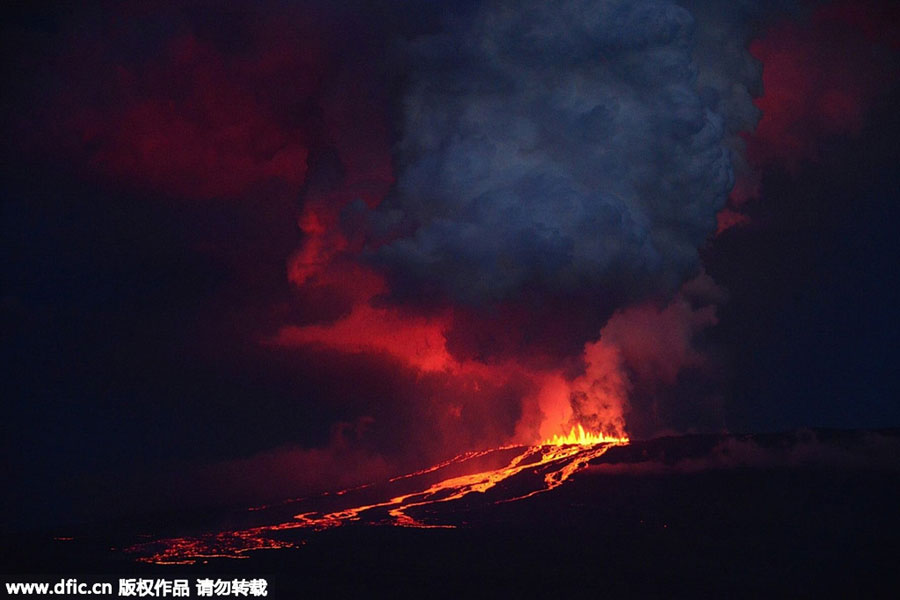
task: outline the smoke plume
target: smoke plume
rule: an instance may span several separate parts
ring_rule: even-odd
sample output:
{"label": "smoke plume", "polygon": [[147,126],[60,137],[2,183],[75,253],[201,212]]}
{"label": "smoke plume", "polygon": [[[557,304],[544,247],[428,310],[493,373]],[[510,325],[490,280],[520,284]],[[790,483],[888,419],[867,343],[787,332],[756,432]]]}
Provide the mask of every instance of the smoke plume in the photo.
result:
{"label": "smoke plume", "polygon": [[407,45],[411,71],[402,104],[402,132],[396,155],[397,188],[376,211],[379,228],[394,228],[394,238],[376,249],[374,260],[391,274],[393,293],[402,297],[435,296],[476,306],[524,297],[591,297],[597,310],[607,312],[632,301],[672,293],[698,266],[697,249],[715,228],[715,219],[733,185],[733,150],[729,144],[734,122],[749,123],[755,115],[748,97],[723,97],[721,90],[746,89],[741,79],[758,77],[760,70],[740,69],[726,81],[724,71],[703,70],[695,57],[698,23],[688,10],[671,1],[486,2],[449,21],[441,33],[418,37]]}

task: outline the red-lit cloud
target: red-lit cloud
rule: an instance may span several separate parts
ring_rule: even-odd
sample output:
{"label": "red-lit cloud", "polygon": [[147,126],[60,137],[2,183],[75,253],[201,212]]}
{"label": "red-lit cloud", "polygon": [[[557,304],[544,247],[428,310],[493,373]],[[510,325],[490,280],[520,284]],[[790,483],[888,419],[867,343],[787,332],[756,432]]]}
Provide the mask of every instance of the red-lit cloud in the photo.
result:
{"label": "red-lit cloud", "polygon": [[762,111],[762,118],[755,132],[748,139],[750,159],[758,165],[774,159],[790,166],[800,160],[817,158],[817,143],[828,135],[857,133],[861,127],[869,105],[886,84],[884,77],[886,44],[897,44],[896,32],[891,33],[891,19],[878,7],[869,3],[842,3],[823,6],[815,11],[808,23],[783,21],[768,29],[763,37],[751,43],[750,52],[763,63],[764,94],[755,102]]}
{"label": "red-lit cloud", "polygon": [[601,332],[601,341],[617,348],[635,376],[646,382],[655,382],[662,385],[673,385],[682,369],[702,364],[705,359],[692,343],[696,333],[716,324],[715,305],[711,304],[694,309],[686,298],[680,295],[663,308],[648,304],[630,307],[614,315]]}
{"label": "red-lit cloud", "polygon": [[305,177],[307,151],[304,132],[282,128],[275,115],[257,100],[253,80],[266,72],[265,55],[257,60],[227,62],[208,45],[189,35],[170,42],[163,59],[144,67],[139,75],[123,66],[118,69],[115,79],[120,102],[112,113],[96,115],[87,110],[73,118],[84,144],[97,147],[89,159],[97,168],[119,179],[137,181],[172,195],[194,198],[234,197],[271,178],[280,178],[296,189]]}
{"label": "red-lit cloud", "polygon": [[[773,163],[792,170],[801,161],[818,160],[820,143],[832,135],[856,135],[863,125],[870,106],[889,84],[890,50],[898,48],[897,24],[899,15],[896,7],[874,2],[835,2],[816,8],[808,20],[786,18],[772,25],[750,44],[750,51],[763,65],[763,93],[754,103],[763,112],[756,129],[744,135],[748,160],[757,170]],[[758,194],[758,174],[749,174],[738,179],[727,207],[719,213],[717,233],[749,222],[749,218],[740,211],[745,202]]]}
{"label": "red-lit cloud", "polygon": [[437,317],[413,316],[405,315],[397,309],[372,306],[369,302],[365,301],[356,304],[348,315],[332,323],[301,326],[285,326],[272,342],[281,345],[319,344],[348,353],[360,353],[364,352],[385,353],[413,367],[425,372],[442,371],[457,366],[455,361],[447,351],[445,337],[449,317],[444,315]]}
{"label": "red-lit cloud", "polygon": [[279,179],[296,191],[304,181],[310,133],[306,122],[292,122],[283,94],[265,93],[277,85],[289,87],[297,103],[314,94],[321,63],[314,49],[268,43],[248,56],[225,55],[212,44],[187,31],[164,42],[160,53],[144,60],[124,61],[112,65],[105,54],[99,64],[83,65],[82,69],[100,69],[93,77],[89,98],[77,84],[57,101],[63,128],[69,134],[67,151],[93,171],[129,186],[152,189],[180,199],[236,198],[271,179]]}
{"label": "red-lit cloud", "polygon": [[[377,83],[364,66],[340,56],[348,42],[327,26],[328,11],[264,7],[249,13],[223,11],[238,24],[198,24],[197,6],[169,7],[146,11],[124,4],[100,18],[100,33],[89,40],[77,31],[70,31],[47,71],[60,93],[36,100],[21,125],[39,151],[66,159],[88,174],[134,190],[148,190],[181,200],[237,199],[273,188],[297,197],[306,182],[311,152],[326,147],[337,153],[342,167],[341,191],[316,189],[307,192],[307,214],[336,214],[328,206],[348,201],[339,195],[375,201],[392,181],[385,114]],[[158,20],[167,24],[155,31]]]}

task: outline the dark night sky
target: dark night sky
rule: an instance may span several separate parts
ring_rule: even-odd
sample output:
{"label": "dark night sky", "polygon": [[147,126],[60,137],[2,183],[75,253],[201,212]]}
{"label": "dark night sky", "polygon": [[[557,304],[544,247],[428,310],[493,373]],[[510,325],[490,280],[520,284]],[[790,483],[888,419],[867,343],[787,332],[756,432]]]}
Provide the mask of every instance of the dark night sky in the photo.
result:
{"label": "dark night sky", "polygon": [[[612,1],[596,26],[573,30],[591,3],[569,2],[552,24],[537,7],[500,19],[490,3],[462,2],[441,12],[411,3],[266,3],[225,9],[217,3],[191,2],[182,7],[126,3],[8,9],[3,27],[2,300],[6,529],[26,528],[173,507],[258,500],[368,480],[473,448],[538,435],[548,382],[563,384],[576,416],[609,428],[622,416],[632,437],[691,431],[772,431],[814,426],[860,428],[900,425],[897,334],[898,158],[897,10],[888,3],[692,3],[648,2],[628,11]],[[614,407],[609,414],[593,404],[591,381],[602,381]],[[665,15],[656,31],[648,15]]]}

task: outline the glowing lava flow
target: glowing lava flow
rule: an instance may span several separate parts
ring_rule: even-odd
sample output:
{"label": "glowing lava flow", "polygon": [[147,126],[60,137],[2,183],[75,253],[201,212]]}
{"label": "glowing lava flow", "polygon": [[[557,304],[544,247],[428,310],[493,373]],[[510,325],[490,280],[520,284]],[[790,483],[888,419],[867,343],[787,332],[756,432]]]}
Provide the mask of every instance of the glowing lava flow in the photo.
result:
{"label": "glowing lava flow", "polygon": [[[330,511],[307,511],[296,515],[289,521],[234,531],[218,532],[195,537],[166,539],[133,546],[127,551],[141,555],[138,560],[156,563],[184,563],[212,557],[244,558],[246,553],[253,550],[285,548],[297,545],[283,537],[286,530],[322,530],[354,522],[368,524],[423,528],[451,528],[456,527],[434,515],[436,506],[448,507],[448,514],[453,514],[452,505],[447,504],[475,493],[483,494],[495,488],[490,497],[480,496],[486,503],[499,504],[522,500],[551,490],[561,485],[591,461],[603,455],[610,447],[628,443],[628,438],[588,433],[579,424],[566,436],[555,436],[541,445],[527,446],[507,446],[493,450],[465,453],[433,467],[389,480],[388,486],[407,485],[419,478],[427,479],[440,471],[497,453],[499,455],[513,454],[502,467],[442,479],[432,483],[424,482],[418,491],[391,494],[387,492],[388,500],[345,507]],[[358,488],[332,495],[344,499],[347,492],[365,489]]]}

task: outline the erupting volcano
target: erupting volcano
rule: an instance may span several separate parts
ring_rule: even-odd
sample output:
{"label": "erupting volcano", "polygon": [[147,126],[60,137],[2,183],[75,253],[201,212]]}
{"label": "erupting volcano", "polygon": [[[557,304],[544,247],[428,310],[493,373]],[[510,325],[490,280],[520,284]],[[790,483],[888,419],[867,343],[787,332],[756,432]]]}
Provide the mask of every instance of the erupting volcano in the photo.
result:
{"label": "erupting volcano", "polygon": [[896,367],[900,201],[900,9],[885,0],[570,0],[152,2],[13,3],[0,24],[4,46],[0,321],[4,339],[4,500],[0,560],[9,573],[93,573],[269,576],[276,597],[435,596],[556,597],[602,591],[614,597],[671,597],[685,579],[697,583],[686,597],[798,596],[864,587],[897,571],[878,548],[896,544],[900,498],[900,382]]}
{"label": "erupting volcano", "polygon": [[[564,435],[556,435],[540,444],[528,446],[506,446],[494,449],[464,453],[430,468],[393,478],[383,485],[371,484],[313,498],[292,500],[273,507],[267,506],[250,509],[262,521],[269,513],[280,514],[285,510],[303,510],[310,505],[325,504],[331,508],[300,512],[287,521],[250,527],[246,529],[210,533],[195,537],[173,538],[138,544],[126,549],[141,561],[164,564],[190,564],[208,558],[244,558],[249,551],[293,547],[300,530],[318,531],[351,523],[375,526],[394,526],[420,528],[453,528],[459,526],[461,514],[475,502],[495,504],[523,501],[561,486],[577,472],[606,453],[611,447],[629,444],[628,437],[617,437],[586,431],[580,423]],[[357,500],[375,496],[389,496],[388,500],[355,504]],[[500,467],[484,469],[487,464],[503,463]],[[288,530],[295,530],[293,535],[284,535]]]}

